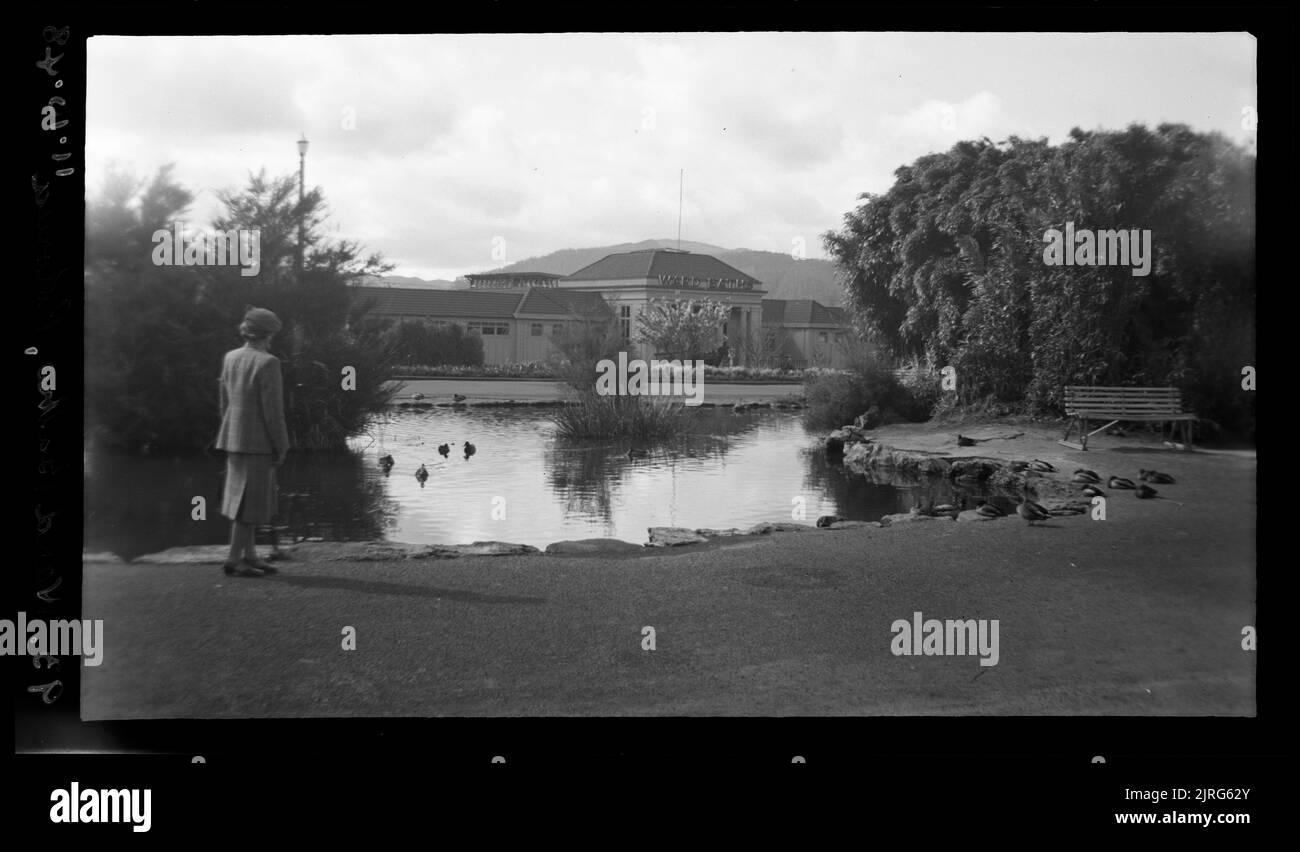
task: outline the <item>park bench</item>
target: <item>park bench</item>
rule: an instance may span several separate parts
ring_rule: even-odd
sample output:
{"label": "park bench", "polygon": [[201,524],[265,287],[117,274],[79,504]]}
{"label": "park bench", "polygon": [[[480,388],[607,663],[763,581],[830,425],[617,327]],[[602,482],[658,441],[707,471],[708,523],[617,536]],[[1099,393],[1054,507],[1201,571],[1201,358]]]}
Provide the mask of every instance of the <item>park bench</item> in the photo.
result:
{"label": "park bench", "polygon": [[[1070,418],[1064,437],[1057,443],[1070,448],[1086,451],[1088,438],[1122,421],[1170,423],[1181,430],[1184,443],[1190,445],[1195,414],[1183,410],[1181,392],[1174,387],[1105,387],[1065,386],[1065,414]],[[1098,429],[1087,431],[1089,421],[1110,421]],[[1077,425],[1080,432],[1079,443],[1069,441],[1070,434]]]}

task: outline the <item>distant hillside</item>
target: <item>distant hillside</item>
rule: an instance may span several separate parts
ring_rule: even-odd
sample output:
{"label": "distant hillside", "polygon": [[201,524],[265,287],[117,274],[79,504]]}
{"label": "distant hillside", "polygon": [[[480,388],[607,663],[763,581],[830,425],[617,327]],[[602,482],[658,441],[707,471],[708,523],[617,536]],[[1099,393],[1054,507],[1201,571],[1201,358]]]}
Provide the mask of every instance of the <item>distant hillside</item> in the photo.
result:
{"label": "distant hillside", "polygon": [[382,286],[423,289],[458,289],[468,287],[468,282],[464,280],[452,281],[439,279],[431,280],[420,279],[416,277],[389,275],[387,276],[366,276],[361,282],[360,286]]}
{"label": "distant hillside", "polygon": [[[727,249],[714,245],[682,240],[682,250],[710,254],[763,282],[768,298],[791,299],[813,299],[829,307],[842,305],[842,292],[834,277],[834,266],[830,261],[818,259],[796,260],[788,254],[746,249]],[[493,271],[532,271],[568,275],[610,254],[653,248],[677,248],[677,240],[662,239],[591,248],[562,249],[543,256],[525,259]]]}

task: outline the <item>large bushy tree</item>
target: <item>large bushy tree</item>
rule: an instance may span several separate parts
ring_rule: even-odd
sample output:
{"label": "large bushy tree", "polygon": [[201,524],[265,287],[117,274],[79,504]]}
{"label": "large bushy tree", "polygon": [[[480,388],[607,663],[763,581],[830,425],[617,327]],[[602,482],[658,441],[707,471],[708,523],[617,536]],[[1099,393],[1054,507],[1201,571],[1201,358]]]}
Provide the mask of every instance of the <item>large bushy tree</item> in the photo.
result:
{"label": "large bushy tree", "polygon": [[[111,175],[102,194],[87,204],[85,352],[88,430],[107,446],[131,450],[194,451],[211,446],[219,421],[218,379],[223,353],[241,344],[236,328],[248,305],[275,310],[285,325],[273,341],[272,352],[282,360],[288,424],[294,450],[340,450],[388,400],[392,364],[377,325],[362,322],[364,310],[351,296],[349,285],[364,275],[378,274],[390,268],[376,255],[363,258],[356,242],[324,240],[320,232],[327,213],[320,190],[310,191],[299,205],[295,176],[271,179],[253,174],[244,190],[219,194],[227,211],[210,225],[210,230],[260,229],[260,270],[256,276],[242,276],[238,266],[155,265],[154,231],[171,229],[181,219],[190,235],[203,227],[185,218],[194,198],[164,167],[148,183],[122,173]],[[355,390],[344,389],[343,380],[345,367],[355,369]],[[302,270],[297,269],[299,221],[304,225]]]}
{"label": "large bushy tree", "polygon": [[[1135,124],[1122,131],[1073,131],[1063,144],[1052,146],[1046,140],[966,141],[897,170],[895,184],[883,195],[863,195],[861,206],[846,215],[843,229],[824,235],[825,246],[840,268],[849,306],[858,325],[897,359],[958,367],[962,397],[1025,403],[1030,410],[1059,410],[1065,384],[1176,385],[1201,416],[1253,433],[1253,399],[1240,389],[1240,368],[1255,361],[1254,156],[1220,135],[1197,133],[1184,126],[1165,124],[1152,130]],[[1052,266],[1044,263],[1045,232],[1071,221],[1077,230],[1151,229],[1154,260],[1149,276],[1133,276],[1131,266]]]}

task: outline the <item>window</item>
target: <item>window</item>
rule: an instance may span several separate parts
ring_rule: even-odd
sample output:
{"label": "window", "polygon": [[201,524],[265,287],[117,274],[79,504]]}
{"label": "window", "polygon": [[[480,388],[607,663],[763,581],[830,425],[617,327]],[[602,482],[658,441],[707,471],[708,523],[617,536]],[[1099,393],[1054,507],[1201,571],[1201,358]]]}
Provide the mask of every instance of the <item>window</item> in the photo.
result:
{"label": "window", "polygon": [[624,305],[619,307],[620,326],[621,334],[624,341],[631,340],[631,306]]}
{"label": "window", "polygon": [[466,329],[471,332],[477,332],[484,336],[505,336],[510,334],[510,328],[508,323],[482,322],[469,322]]}
{"label": "window", "polygon": [[824,344],[828,342],[828,332],[819,332],[818,337],[818,342]]}
{"label": "window", "polygon": [[532,323],[530,326],[530,335],[535,337],[536,336],[543,336],[543,323]]}
{"label": "window", "polygon": [[563,324],[553,324],[552,329],[552,336],[559,336],[563,334],[564,328]]}

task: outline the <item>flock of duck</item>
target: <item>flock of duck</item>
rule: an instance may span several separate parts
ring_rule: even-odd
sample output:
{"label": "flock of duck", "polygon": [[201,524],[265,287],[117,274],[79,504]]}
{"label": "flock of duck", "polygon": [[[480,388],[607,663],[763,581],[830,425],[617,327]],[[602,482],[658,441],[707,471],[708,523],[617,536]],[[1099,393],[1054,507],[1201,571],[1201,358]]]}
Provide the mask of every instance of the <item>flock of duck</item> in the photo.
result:
{"label": "flock of duck", "polygon": [[[1159,498],[1159,492],[1148,483],[1174,484],[1175,480],[1171,475],[1154,470],[1140,469],[1139,483],[1127,478],[1112,475],[1105,481],[1108,488],[1115,490],[1132,490],[1139,499]],[[1089,498],[1106,496],[1106,492],[1099,487],[1102,481],[1101,476],[1094,471],[1081,468],[1075,470],[1070,482],[1082,485],[1081,493]],[[1018,515],[1030,524],[1050,518],[1051,514],[1046,508],[1028,498],[1026,491],[1022,490],[1016,509]],[[1011,462],[1012,471],[1021,472],[1028,478],[1058,471],[1056,467],[1048,462],[1036,459],[1031,462]],[[1005,514],[1000,508],[984,501],[975,510],[984,517],[1000,517]]]}
{"label": "flock of duck", "polygon": [[[378,459],[379,466],[384,471],[385,475],[389,474],[395,465],[395,461],[391,454],[386,454]],[[422,462],[414,474],[416,479],[423,485],[430,475],[426,465]],[[467,460],[477,452],[477,448],[473,443],[466,441],[462,445],[465,460]],[[451,444],[443,443],[437,447],[438,453],[445,458],[449,457],[451,450]]]}

